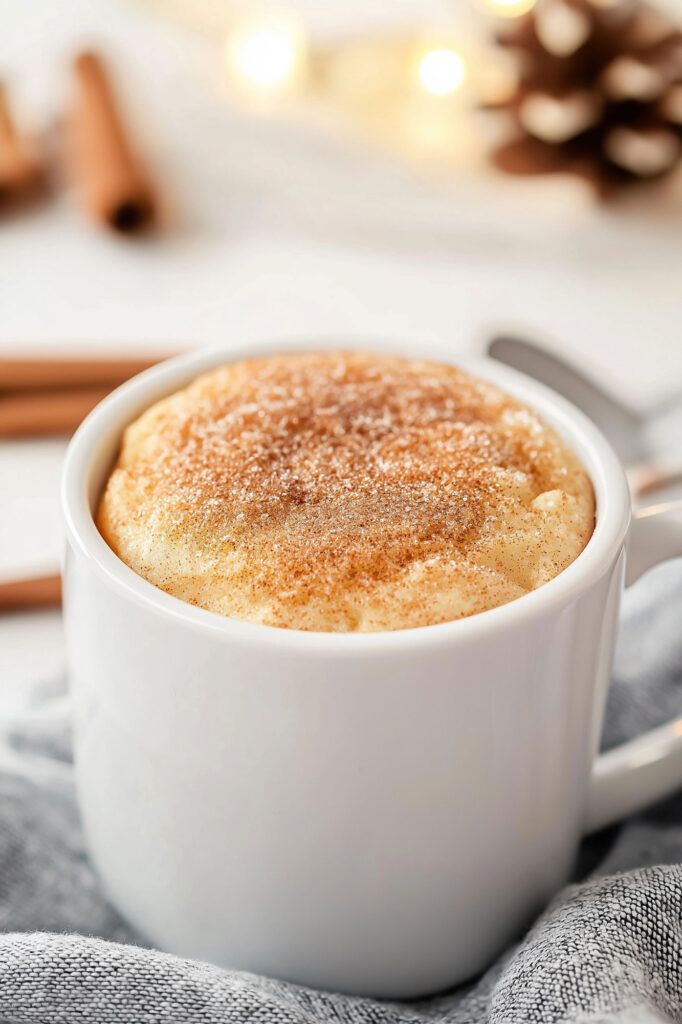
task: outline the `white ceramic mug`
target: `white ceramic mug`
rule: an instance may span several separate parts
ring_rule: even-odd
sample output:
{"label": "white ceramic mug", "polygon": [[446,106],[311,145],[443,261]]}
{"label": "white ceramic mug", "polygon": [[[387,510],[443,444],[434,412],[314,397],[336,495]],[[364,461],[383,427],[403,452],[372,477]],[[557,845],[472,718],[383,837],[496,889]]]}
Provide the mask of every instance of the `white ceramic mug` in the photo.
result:
{"label": "white ceramic mug", "polygon": [[[460,621],[395,632],[344,635],[290,631],[223,618],[167,596],[123,564],[98,534],[92,513],[126,425],[148,406],[212,366],[252,353],[228,350],[195,353],[153,368],[117,390],[89,416],[72,440],[64,470],[63,499],[68,531],[64,603],[75,717],[78,790],[90,853],[114,905],[154,944],[169,951],[332,990],[404,998],[443,989],[482,970],[569,877],[580,836],[682,785],[682,723],[673,723],[595,759],[614,646],[631,502],[622,469],[605,439],[583,415],[545,387],[490,360],[456,360],[535,408],[579,456],[592,478],[597,500],[596,530],[582,554],[560,576],[517,601]],[[682,527],[665,516],[651,514],[632,523],[632,565],[637,573],[664,557],[682,553]],[[444,351],[431,347],[418,355],[447,360]]]}

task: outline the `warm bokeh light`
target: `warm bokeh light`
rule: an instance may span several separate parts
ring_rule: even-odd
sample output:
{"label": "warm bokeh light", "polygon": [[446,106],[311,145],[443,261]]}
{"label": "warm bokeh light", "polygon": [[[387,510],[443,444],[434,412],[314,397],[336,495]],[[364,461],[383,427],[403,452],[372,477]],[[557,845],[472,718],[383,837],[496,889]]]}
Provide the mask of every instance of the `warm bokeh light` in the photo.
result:
{"label": "warm bokeh light", "polygon": [[453,50],[446,48],[431,50],[421,58],[418,71],[420,83],[427,92],[438,96],[447,95],[455,91],[462,82],[464,75],[464,67],[461,57]]}
{"label": "warm bokeh light", "polygon": [[519,17],[531,10],[535,6],[536,0],[483,0],[484,5],[490,13],[500,17],[512,18]]}
{"label": "warm bokeh light", "polygon": [[225,67],[228,84],[255,98],[264,98],[282,95],[292,91],[300,84],[304,76],[307,53],[306,37],[300,22],[295,18],[282,12],[275,12],[239,22],[229,31],[225,46]]}
{"label": "warm bokeh light", "polygon": [[261,85],[270,85],[283,79],[291,72],[294,62],[294,49],[288,34],[279,29],[263,29],[244,41],[239,56],[241,68],[246,77]]}

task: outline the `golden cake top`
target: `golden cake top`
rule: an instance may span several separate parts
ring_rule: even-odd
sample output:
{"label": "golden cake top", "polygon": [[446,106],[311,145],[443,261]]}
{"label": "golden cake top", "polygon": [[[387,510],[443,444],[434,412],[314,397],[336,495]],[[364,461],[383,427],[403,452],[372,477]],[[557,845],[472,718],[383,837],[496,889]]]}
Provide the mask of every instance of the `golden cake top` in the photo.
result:
{"label": "golden cake top", "polygon": [[554,577],[581,552],[594,527],[591,483],[575,457],[535,413],[490,385],[450,366],[383,355],[340,352],[285,355],[247,360],[218,368],[146,411],[125,433],[119,460],[106,486],[97,523],[112,548],[140,575],[183,600],[229,616],[285,627],[319,630],[386,630],[455,619],[506,602]]}

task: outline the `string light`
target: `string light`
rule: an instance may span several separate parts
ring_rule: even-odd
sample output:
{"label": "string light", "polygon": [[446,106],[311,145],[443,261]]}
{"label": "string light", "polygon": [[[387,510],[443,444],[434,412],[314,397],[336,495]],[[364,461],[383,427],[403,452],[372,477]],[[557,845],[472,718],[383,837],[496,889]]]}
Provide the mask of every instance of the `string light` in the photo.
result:
{"label": "string light", "polygon": [[421,58],[418,68],[418,77],[423,88],[429,93],[436,96],[444,96],[455,92],[462,82],[464,77],[464,65],[461,58],[454,50],[447,48],[440,48],[429,51]]}
{"label": "string light", "polygon": [[243,42],[239,57],[240,65],[244,75],[258,85],[267,86],[282,81],[290,74],[294,63],[294,53],[289,36],[280,30],[267,28],[259,31]]}
{"label": "string light", "polygon": [[303,83],[307,66],[307,44],[305,32],[298,19],[284,11],[276,11],[240,21],[228,32],[224,50],[224,65],[228,86],[255,102],[277,100],[296,92]]}
{"label": "string light", "polygon": [[[238,19],[228,31],[223,50],[223,72],[230,94],[257,112],[269,113],[281,108],[287,99],[295,99],[301,112],[312,111],[316,116],[323,102],[341,112],[364,136],[418,160],[447,161],[449,165],[464,163],[479,143],[470,123],[469,106],[482,96],[497,95],[506,88],[505,76],[491,73],[482,83],[481,45],[469,27],[453,36],[451,25],[392,36],[350,37],[325,47],[310,40],[303,22],[291,11],[282,8]],[[516,5],[532,0],[513,0]]]}

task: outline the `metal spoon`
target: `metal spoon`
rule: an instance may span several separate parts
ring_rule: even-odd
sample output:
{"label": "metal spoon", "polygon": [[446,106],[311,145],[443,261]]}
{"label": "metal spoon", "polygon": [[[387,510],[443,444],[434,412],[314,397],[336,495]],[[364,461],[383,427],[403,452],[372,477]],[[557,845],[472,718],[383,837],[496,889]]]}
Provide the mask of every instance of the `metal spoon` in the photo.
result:
{"label": "metal spoon", "polygon": [[587,374],[541,345],[513,331],[500,331],[485,341],[484,348],[490,356],[531,376],[557,391],[582,410],[603,432],[624,464],[633,493],[638,497],[682,483],[682,458],[680,454],[680,438],[682,434],[682,392],[670,396],[655,408],[642,413],[616,397]]}

